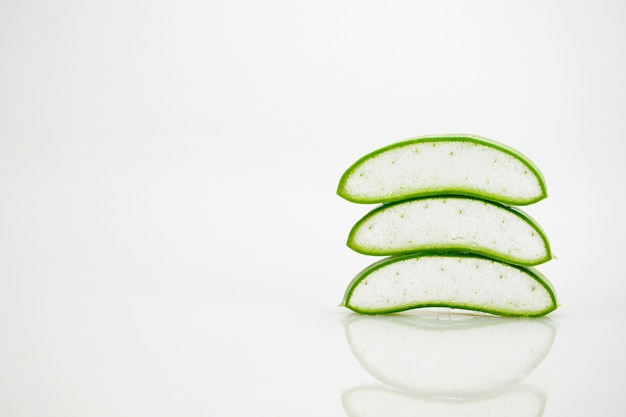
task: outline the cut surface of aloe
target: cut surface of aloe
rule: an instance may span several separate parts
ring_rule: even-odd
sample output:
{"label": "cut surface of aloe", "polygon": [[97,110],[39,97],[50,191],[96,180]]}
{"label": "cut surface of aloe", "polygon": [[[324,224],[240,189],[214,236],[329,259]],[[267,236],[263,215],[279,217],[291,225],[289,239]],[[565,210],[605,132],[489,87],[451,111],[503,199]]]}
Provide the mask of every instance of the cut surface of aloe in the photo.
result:
{"label": "cut surface of aloe", "polygon": [[556,296],[549,281],[534,269],[516,266],[475,255],[453,254],[418,253],[396,257],[386,258],[369,266],[355,277],[347,288],[342,305],[356,312],[366,314],[382,314],[426,307],[446,307],[478,311],[504,316],[531,317],[545,315],[557,308]]}
{"label": "cut surface of aloe", "polygon": [[355,224],[348,237],[348,246],[357,252],[370,255],[396,255],[428,250],[456,250],[483,255],[510,263],[529,266],[540,264],[551,259],[551,251],[546,235],[535,221],[518,210],[503,205],[469,197],[455,197],[449,196],[420,198],[381,206],[373,210]]}
{"label": "cut surface of aloe", "polygon": [[539,201],[547,196],[545,181],[538,168],[526,157],[519,152],[509,147],[482,137],[470,135],[444,135],[419,137],[387,146],[372,152],[359,159],[343,174],[338,185],[337,194],[350,201],[358,203],[385,203],[423,196],[449,194],[472,196],[513,205],[526,205]]}

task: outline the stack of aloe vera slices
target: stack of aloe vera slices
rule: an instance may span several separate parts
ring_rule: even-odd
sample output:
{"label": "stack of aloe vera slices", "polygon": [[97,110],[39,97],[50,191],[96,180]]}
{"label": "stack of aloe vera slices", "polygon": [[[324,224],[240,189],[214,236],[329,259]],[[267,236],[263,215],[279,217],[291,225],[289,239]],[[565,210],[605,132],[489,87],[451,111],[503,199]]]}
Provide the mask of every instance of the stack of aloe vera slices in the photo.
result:
{"label": "stack of aloe vera slices", "polygon": [[337,192],[339,196],[356,203],[382,203],[359,220],[349,233],[347,245],[357,252],[368,255],[388,256],[362,270],[348,286],[342,305],[358,313],[371,314],[389,313],[424,307],[445,307],[471,310],[506,316],[542,316],[556,309],[557,303],[554,289],[547,279],[533,267],[551,259],[552,255],[546,234],[536,222],[517,207],[532,204],[547,197],[545,182],[539,170],[528,158],[508,146],[478,136],[447,135],[420,137],[383,147],[360,158],[342,175]]}

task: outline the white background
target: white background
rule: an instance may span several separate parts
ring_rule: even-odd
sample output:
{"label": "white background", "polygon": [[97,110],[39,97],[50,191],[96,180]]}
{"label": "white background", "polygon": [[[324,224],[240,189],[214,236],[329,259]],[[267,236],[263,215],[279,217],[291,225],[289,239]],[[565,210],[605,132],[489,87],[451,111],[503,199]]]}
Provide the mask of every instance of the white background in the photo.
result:
{"label": "white background", "polygon": [[349,203],[334,195],[339,176],[355,159],[381,146],[415,136],[442,133],[474,133],[502,142],[523,152],[540,167],[548,183],[549,198],[525,209],[545,228],[557,258],[539,268],[555,285],[562,307],[549,317],[559,327],[552,352],[529,378],[547,395],[546,416],[622,415],[625,360],[623,244],[626,233],[622,212],[626,121],[626,3],[619,1],[244,1],[2,1],[0,13],[0,412],[12,416],[308,415],[345,416],[340,397],[344,389],[375,380],[359,366],[346,343],[341,319],[349,313],[337,306],[352,275],[374,260],[345,248],[346,232],[370,208]]}

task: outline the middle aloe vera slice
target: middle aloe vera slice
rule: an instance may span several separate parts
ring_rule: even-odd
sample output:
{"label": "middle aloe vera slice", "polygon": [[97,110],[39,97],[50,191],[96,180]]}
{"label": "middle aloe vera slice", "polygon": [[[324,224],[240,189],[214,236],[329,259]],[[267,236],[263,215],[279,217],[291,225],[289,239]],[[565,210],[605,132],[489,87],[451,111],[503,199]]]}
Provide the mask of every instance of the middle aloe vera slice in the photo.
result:
{"label": "middle aloe vera slice", "polygon": [[516,265],[531,266],[540,264],[551,259],[550,246],[545,234],[536,222],[522,212],[504,205],[470,197],[445,196],[421,198],[385,205],[373,210],[355,224],[349,235],[347,245],[357,252],[370,255],[398,255],[424,251],[457,251],[478,254]]}

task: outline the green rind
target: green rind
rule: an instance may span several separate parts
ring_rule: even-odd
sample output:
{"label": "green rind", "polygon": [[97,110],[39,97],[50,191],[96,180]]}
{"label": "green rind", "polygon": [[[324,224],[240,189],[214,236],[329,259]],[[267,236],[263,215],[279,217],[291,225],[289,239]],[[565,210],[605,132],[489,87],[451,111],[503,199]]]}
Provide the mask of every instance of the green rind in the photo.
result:
{"label": "green rind", "polygon": [[[367,154],[360,158],[347,169],[341,177],[337,189],[337,195],[351,202],[362,204],[387,203],[418,197],[445,195],[453,194],[479,198],[511,205],[528,205],[542,200],[547,197],[547,189],[544,177],[537,166],[527,157],[519,151],[499,142],[475,135],[452,134],[450,135],[422,136],[413,138],[400,142],[385,146]],[[353,172],[365,161],[386,151],[418,143],[441,142],[446,141],[458,141],[469,142],[491,147],[508,154],[523,163],[538,179],[542,194],[532,199],[514,199],[499,195],[475,192],[469,190],[455,189],[448,189],[437,191],[426,190],[391,196],[387,198],[379,198],[371,199],[355,197],[346,192],[346,183]]]}
{"label": "green rind", "polygon": [[371,315],[396,313],[413,309],[433,307],[441,307],[468,310],[492,314],[507,317],[539,317],[544,316],[557,309],[558,303],[554,289],[549,280],[537,270],[531,267],[525,267],[509,264],[510,267],[523,271],[531,277],[548,292],[552,302],[550,306],[544,310],[532,312],[520,312],[507,310],[493,309],[487,307],[442,301],[440,302],[431,302],[406,305],[399,305],[388,308],[374,309],[360,309],[350,304],[350,299],[355,288],[364,279],[373,272],[387,265],[407,259],[425,256],[433,256],[454,258],[457,257],[470,257],[490,260],[494,260],[483,256],[456,253],[421,252],[401,256],[385,258],[367,267],[362,271],[351,281],[346,290],[341,306],[345,307],[357,313]]}
{"label": "green rind", "polygon": [[[486,257],[511,264],[522,266],[535,266],[546,262],[552,259],[552,254],[550,245],[546,233],[536,221],[526,213],[518,208],[513,208],[507,205],[484,199],[472,197],[453,195],[442,195],[434,197],[419,197],[395,202],[379,206],[368,213],[355,224],[349,233],[346,245],[356,252],[361,254],[375,256],[393,256],[406,255],[418,252],[456,252],[480,255]],[[506,255],[493,251],[475,249],[470,246],[462,245],[433,246],[419,245],[404,250],[388,251],[374,251],[366,250],[358,246],[355,242],[354,237],[360,226],[370,218],[378,213],[396,205],[403,204],[412,201],[432,198],[444,198],[473,199],[497,206],[512,213],[528,223],[540,236],[546,247],[546,256],[538,261],[532,262],[533,261],[525,262],[505,256]]]}

